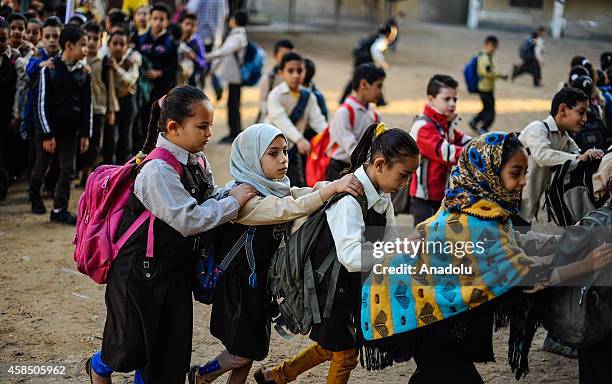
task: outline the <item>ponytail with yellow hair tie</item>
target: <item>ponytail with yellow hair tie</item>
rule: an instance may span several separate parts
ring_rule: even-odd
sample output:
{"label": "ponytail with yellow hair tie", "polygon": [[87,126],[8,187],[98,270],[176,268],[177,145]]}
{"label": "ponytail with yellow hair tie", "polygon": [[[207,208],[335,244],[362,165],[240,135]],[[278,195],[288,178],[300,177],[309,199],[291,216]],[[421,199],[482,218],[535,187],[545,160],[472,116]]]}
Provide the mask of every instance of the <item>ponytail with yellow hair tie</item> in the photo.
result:
{"label": "ponytail with yellow hair tie", "polygon": [[375,138],[378,138],[381,134],[385,133],[388,129],[385,124],[381,122],[381,123],[378,124],[375,130]]}

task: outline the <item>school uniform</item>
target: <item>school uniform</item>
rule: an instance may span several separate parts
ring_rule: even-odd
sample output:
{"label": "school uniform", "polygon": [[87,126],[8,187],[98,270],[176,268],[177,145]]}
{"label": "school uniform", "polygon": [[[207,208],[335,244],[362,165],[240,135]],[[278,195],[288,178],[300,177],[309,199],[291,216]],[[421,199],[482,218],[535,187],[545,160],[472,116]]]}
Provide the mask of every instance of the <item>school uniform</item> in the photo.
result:
{"label": "school uniform", "polygon": [[[250,127],[237,136],[232,146],[230,173],[236,184],[247,183],[255,187],[260,196],[253,198],[234,222],[225,224],[215,230],[214,239],[215,259],[220,264],[233,248],[237,253],[226,269],[214,293],[210,327],[211,334],[222,342],[226,350],[201,367],[194,367],[206,382],[211,382],[224,373],[231,370],[231,382],[245,382],[253,360],[262,360],[268,355],[272,313],[279,311],[267,287],[268,271],[272,257],[284,236],[288,232],[287,223],[295,219],[308,215],[323,205],[319,193],[308,188],[290,188],[289,180],[286,176],[278,180],[269,179],[264,174],[260,161],[270,143],[283,132],[269,124],[259,124]],[[193,378],[195,371],[190,371],[190,382]]]}
{"label": "school uniform", "polygon": [[342,105],[336,112],[329,126],[330,140],[330,144],[326,150],[331,154],[331,159],[326,174],[326,179],[332,181],[340,178],[340,173],[350,165],[350,158],[353,151],[361,139],[366,129],[371,125],[380,121],[380,116],[376,109],[370,105],[364,105],[353,96],[349,96]]}
{"label": "school uniform", "polygon": [[89,66],[92,80],[93,120],[93,129],[88,151],[81,156],[82,160],[82,166],[87,167],[92,167],[99,155],[102,136],[104,132],[104,142],[105,146],[113,142],[112,130],[113,126],[111,126],[105,122],[107,113],[116,112],[120,109],[116,94],[114,83],[114,71],[110,70],[104,61],[105,57],[100,51],[95,57],[87,57],[87,65]]}
{"label": "school uniform", "polygon": [[552,174],[551,167],[564,164],[567,160],[576,160],[580,152],[579,148],[567,132],[561,133],[553,117],[548,115],[547,119],[534,121],[524,128],[518,138],[528,152],[528,169],[526,185],[522,193],[520,211],[518,216],[523,220],[525,225],[529,226],[539,211],[541,198],[550,183]]}
{"label": "school uniform", "polygon": [[178,66],[178,45],[170,34],[166,31],[156,38],[154,38],[149,28],[146,33],[138,37],[135,48],[139,51],[143,59],[143,63],[147,63],[147,69],[162,70],[162,76],[153,80],[147,80],[151,87],[150,89],[149,102],[144,102],[140,109],[140,130],[135,130],[133,139],[136,148],[140,148],[146,134],[146,130],[150,117],[151,104],[166,94],[176,85]]}
{"label": "school uniform", "polygon": [[267,99],[269,94],[275,87],[279,85],[284,81],[280,75],[278,75],[278,65],[275,65],[261,80],[259,87],[260,94],[259,99],[259,112],[257,117],[255,123],[263,122],[267,114]]}
{"label": "school uniform", "polygon": [[[380,192],[375,188],[366,173],[363,166],[354,172],[357,179],[362,183],[367,201],[367,213],[365,218],[358,200],[351,196],[344,197],[326,210],[326,222],[311,258],[314,270],[318,269],[334,246],[340,263],[332,307],[329,318],[323,318],[320,324],[314,324],[309,337],[316,342],[294,358],[285,362],[273,369],[272,374],[276,383],[285,383],[295,380],[298,375],[319,364],[332,360],[327,377],[328,383],[347,383],[352,369],[357,365],[357,344],[355,332],[361,293],[361,271],[366,270],[368,261],[362,259],[363,236],[368,243],[381,240],[385,237],[387,229],[395,225],[394,211],[389,194]],[[316,288],[320,313],[324,314],[327,293],[331,282],[331,267]],[[369,229],[364,232],[364,227]]]}
{"label": "school uniform", "polygon": [[148,225],[144,225],[135,232],[126,243],[114,261],[109,272],[106,293],[107,317],[104,333],[101,356],[103,362],[115,371],[126,372],[141,369],[143,379],[147,384],[158,383],[183,383],[188,370],[191,353],[192,327],[192,286],[195,257],[199,252],[198,234],[211,229],[235,217],[239,208],[238,202],[231,196],[218,201],[209,198],[217,193],[208,165],[202,153],[193,154],[169,142],[161,132],[156,145],[169,150],[181,164],[184,175],[180,178],[174,169],[162,160],[151,160],[141,168],[134,185],[134,194],[129,198],[119,230],[119,237],[145,208],[150,210],[156,218],[154,222],[154,255],[152,259],[146,259]]}
{"label": "school uniform", "polygon": [[[288,140],[289,156],[289,167],[287,175],[291,181],[292,185],[301,187],[306,186],[305,177],[305,157],[298,152],[295,144],[300,140],[305,137],[306,128],[309,127],[317,133],[322,132],[327,126],[327,122],[319,107],[315,96],[301,85],[297,93],[292,92],[285,81],[272,90],[268,96],[267,107],[267,115],[265,121],[277,127],[284,133]],[[290,116],[298,104],[302,92],[308,92],[309,96],[300,118],[293,122]]]}
{"label": "school uniform", "polygon": [[115,156],[115,160],[118,164],[122,164],[128,161],[134,152],[132,144],[132,134],[137,112],[137,86],[140,74],[139,70],[142,60],[140,53],[129,47],[128,50],[117,65],[115,69],[115,86],[119,104],[119,111],[116,116],[116,123],[114,129],[113,142],[109,143],[109,147],[105,154],[105,164]]}
{"label": "school uniform", "polygon": [[38,127],[35,137],[35,142],[37,154],[30,180],[30,190],[33,195],[39,195],[45,174],[54,155],[45,151],[42,146],[43,140],[55,138],[57,147],[56,151],[59,161],[60,171],[54,197],[54,209],[67,210],[70,193],[70,182],[74,176],[76,155],[79,139],[92,137],[93,114],[91,81],[91,76],[83,60],[69,65],[56,56],[53,60],[53,67],[43,68],[40,73],[38,88],[38,98],[35,104]]}
{"label": "school uniform", "polygon": [[477,71],[479,78],[478,87],[478,91],[483,107],[482,111],[480,112],[471,120],[470,125],[485,131],[487,131],[493,123],[495,118],[495,100],[494,93],[496,80],[502,76],[496,69],[496,63],[493,56],[481,51],[478,56],[477,65]]}
{"label": "school uniform", "polygon": [[[207,55],[208,60],[212,62],[212,69],[216,76],[221,80],[227,83],[229,91],[228,100],[228,121],[230,128],[229,136],[233,138],[237,136],[242,130],[241,124],[240,107],[241,83],[240,66],[244,59],[245,49],[248,44],[248,40],[245,27],[236,27],[230,31],[222,46]],[[212,61],[219,59],[215,62]]]}
{"label": "school uniform", "polygon": [[0,87],[3,91],[0,94],[0,192],[0,200],[3,200],[6,195],[10,178],[9,171],[6,167],[11,167],[16,159],[10,157],[11,153],[10,148],[16,140],[20,141],[22,140],[9,132],[9,126],[12,114],[11,112],[15,94],[17,78],[17,72],[15,66],[15,62],[18,56],[18,51],[8,47],[5,51],[0,53]]}

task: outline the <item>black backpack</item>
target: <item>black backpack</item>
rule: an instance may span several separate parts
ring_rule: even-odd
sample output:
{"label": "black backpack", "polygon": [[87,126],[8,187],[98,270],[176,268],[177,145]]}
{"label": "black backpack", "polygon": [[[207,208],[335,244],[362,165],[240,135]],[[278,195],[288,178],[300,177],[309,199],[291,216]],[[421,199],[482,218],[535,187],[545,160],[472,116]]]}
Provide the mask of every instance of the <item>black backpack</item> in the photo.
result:
{"label": "black backpack", "polygon": [[[549,287],[545,292],[546,298],[544,304],[542,321],[545,328],[555,336],[563,340],[573,347],[582,348],[592,345],[604,338],[612,332],[612,264],[591,275],[582,277],[580,281],[568,283],[564,286]],[[581,220],[580,224],[568,227],[559,240],[559,250],[553,261],[553,266],[562,266],[582,259],[596,248],[605,243],[612,241],[612,208],[601,208],[590,212]]]}
{"label": "black backpack", "polygon": [[569,160],[559,166],[552,167],[553,174],[549,185],[545,193],[545,201],[548,217],[548,221],[554,221],[557,225],[565,227],[573,225],[580,220],[582,216],[594,209],[602,207],[607,199],[607,196],[597,199],[593,191],[592,176],[598,170],[601,160],[580,161],[574,160]]}
{"label": "black backpack", "polygon": [[378,38],[379,36],[378,34],[374,34],[367,37],[360,39],[355,45],[352,50],[352,55],[356,63],[364,63],[373,62],[373,58],[371,54],[371,47]]}
{"label": "black backpack", "polygon": [[535,58],[535,43],[531,37],[527,37],[521,44],[519,48],[519,56],[522,60],[526,61],[527,60],[531,60]]}
{"label": "black backpack", "polygon": [[[326,224],[326,209],[345,196],[352,196],[346,193],[334,195],[322,208],[309,216],[302,226],[295,232],[286,238],[285,243],[277,250],[272,258],[268,276],[268,289],[278,305],[279,315],[274,321],[277,332],[286,339],[291,337],[290,333],[308,335],[313,325],[321,322],[316,287],[331,268],[331,281],[327,296],[323,317],[329,317],[335,293],[335,285],[340,269],[340,264],[337,258],[335,245],[317,270],[313,270],[310,256],[316,246],[322,230]],[[367,201],[364,195],[356,197],[361,205],[364,217],[367,212]]]}
{"label": "black backpack", "polygon": [[571,134],[572,137],[583,153],[590,148],[597,148],[605,151],[609,145],[608,140],[608,130],[606,129],[606,125],[601,115],[597,109],[597,106],[591,105],[587,113],[587,121],[578,134]]}

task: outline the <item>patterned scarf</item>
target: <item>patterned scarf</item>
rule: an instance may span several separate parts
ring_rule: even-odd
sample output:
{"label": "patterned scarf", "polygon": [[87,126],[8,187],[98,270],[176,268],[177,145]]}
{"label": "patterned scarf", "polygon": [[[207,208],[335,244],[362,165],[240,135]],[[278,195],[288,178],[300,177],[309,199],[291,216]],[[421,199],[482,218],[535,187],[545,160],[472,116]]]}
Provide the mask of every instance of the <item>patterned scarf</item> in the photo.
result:
{"label": "patterned scarf", "polygon": [[[500,178],[503,144],[512,134],[500,132],[491,132],[473,139],[466,147],[460,157],[458,164],[451,172],[450,187],[446,192],[442,205],[451,212],[464,212],[479,217],[492,219],[505,218],[518,212],[520,193],[511,193],[504,187]],[[486,202],[493,202],[502,207],[503,211],[492,214],[491,209],[492,205]]]}
{"label": "patterned scarf", "polygon": [[[431,326],[463,319],[474,310],[484,310],[484,306],[493,310],[497,327],[510,320],[522,325],[512,330],[509,342],[509,362],[518,377],[527,371],[527,355],[538,321],[525,317],[525,311],[508,310],[507,300],[499,300],[502,295],[508,298],[518,296],[507,294],[521,283],[533,262],[517,244],[508,218],[518,205],[517,197],[503,190],[499,176],[503,142],[508,135],[503,133],[489,133],[478,138],[463,152],[452,178],[453,186],[447,193],[442,206],[435,215],[417,226],[422,241],[416,254],[402,254],[385,260],[380,269],[374,269],[362,286],[362,301],[360,317],[360,338],[363,346],[362,361],[368,369],[381,369],[392,364],[394,360],[405,359],[415,336],[431,332]],[[379,273],[386,267],[396,273]],[[432,332],[441,332],[439,327]]]}

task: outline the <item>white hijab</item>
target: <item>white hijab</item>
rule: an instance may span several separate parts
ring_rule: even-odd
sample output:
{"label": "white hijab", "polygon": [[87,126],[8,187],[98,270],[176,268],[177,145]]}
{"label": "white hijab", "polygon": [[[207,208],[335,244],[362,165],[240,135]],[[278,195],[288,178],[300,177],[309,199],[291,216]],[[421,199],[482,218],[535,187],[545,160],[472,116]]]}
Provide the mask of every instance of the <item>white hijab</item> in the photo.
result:
{"label": "white hijab", "polygon": [[281,130],[270,124],[263,123],[253,125],[241,132],[232,143],[230,161],[230,173],[236,183],[246,183],[251,185],[256,188],[258,192],[265,196],[273,195],[279,197],[287,197],[290,193],[290,183],[289,179],[286,175],[281,179],[270,179],[264,175],[260,160],[271,143],[277,136],[281,135],[286,138]]}

